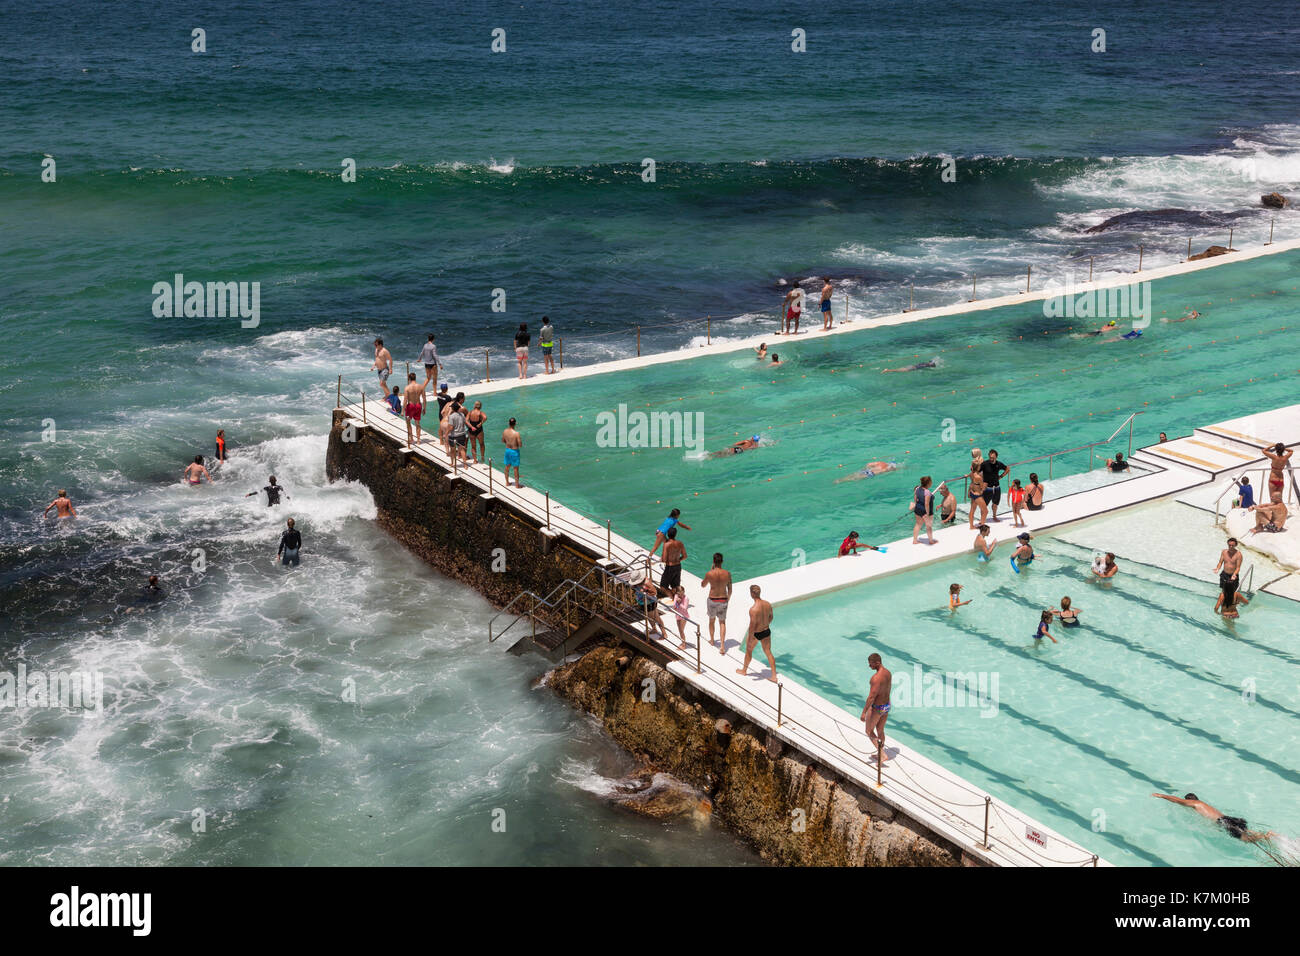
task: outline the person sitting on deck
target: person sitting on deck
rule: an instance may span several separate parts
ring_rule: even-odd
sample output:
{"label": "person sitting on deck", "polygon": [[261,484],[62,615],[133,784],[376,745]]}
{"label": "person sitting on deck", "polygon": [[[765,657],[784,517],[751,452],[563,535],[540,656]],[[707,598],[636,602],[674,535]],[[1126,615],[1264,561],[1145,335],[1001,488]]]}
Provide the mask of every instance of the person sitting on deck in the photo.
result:
{"label": "person sitting on deck", "polygon": [[859,548],[876,551],[880,550],[878,546],[863,544],[859,542],[859,533],[856,531],[851,531],[841,544],[837,556],[856,555]]}
{"label": "person sitting on deck", "polygon": [[1238,486],[1239,495],[1233,506],[1249,509],[1255,504],[1254,495],[1254,488],[1250,484],[1249,478],[1243,475],[1240,479],[1234,479],[1234,484]]}
{"label": "person sitting on deck", "polygon": [[1290,512],[1281,500],[1268,504],[1261,503],[1253,506],[1249,509],[1255,512],[1256,525],[1249,533],[1267,532],[1276,533],[1285,531],[1285,524]]}
{"label": "person sitting on deck", "polygon": [[654,583],[652,575],[647,572],[637,589],[637,601],[644,614],[648,624],[647,637],[652,636],[656,629],[664,640],[668,640],[668,635],[658,605],[658,590]]}
{"label": "person sitting on deck", "polygon": [[391,413],[398,416],[402,415],[402,403],[400,389],[398,386],[393,386],[392,392],[386,397],[386,401],[390,408]]}

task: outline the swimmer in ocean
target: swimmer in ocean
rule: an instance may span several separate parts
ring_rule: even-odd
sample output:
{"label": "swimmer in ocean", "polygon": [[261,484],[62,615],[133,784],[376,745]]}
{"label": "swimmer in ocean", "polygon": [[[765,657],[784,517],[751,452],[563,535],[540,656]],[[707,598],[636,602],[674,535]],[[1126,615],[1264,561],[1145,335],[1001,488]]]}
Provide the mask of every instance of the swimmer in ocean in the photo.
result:
{"label": "swimmer in ocean", "polygon": [[865,467],[847,476],[837,479],[834,483],[857,480],[868,478],[896,470],[898,466],[896,462],[874,461],[868,463]]}
{"label": "swimmer in ocean", "polygon": [[67,495],[66,490],[60,489],[56,498],[44,510],[43,517],[47,516],[51,509],[56,509],[57,517],[61,519],[71,517],[76,517],[77,513],[70,500]]}
{"label": "swimmer in ocean", "polygon": [[909,372],[924,369],[934,368],[938,366],[937,360],[930,360],[899,368],[890,368],[882,369],[882,373],[903,372]]}
{"label": "swimmer in ocean", "polygon": [[211,476],[203,463],[203,457],[200,455],[196,455],[193,462],[184,469],[184,477],[188,484],[192,486],[196,486],[200,484],[203,478],[206,478],[210,484],[212,480]]}
{"label": "swimmer in ocean", "polygon": [[751,449],[759,447],[761,443],[761,436],[756,434],[749,438],[733,443],[729,448],[709,453],[711,458],[725,457],[738,454]]}

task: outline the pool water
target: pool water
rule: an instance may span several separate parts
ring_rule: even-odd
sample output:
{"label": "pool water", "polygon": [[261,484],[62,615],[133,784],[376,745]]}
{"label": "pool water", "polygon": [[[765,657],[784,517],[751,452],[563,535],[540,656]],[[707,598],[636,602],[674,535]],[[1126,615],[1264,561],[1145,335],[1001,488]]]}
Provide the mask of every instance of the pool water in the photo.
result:
{"label": "pool water", "polygon": [[[1105,438],[1133,411],[1146,412],[1136,420],[1134,447],[1153,443],[1159,431],[1185,435],[1194,427],[1294,402],[1297,371],[1278,359],[1300,347],[1296,274],[1300,253],[1283,253],[1153,282],[1149,293],[1155,319],[1138,341],[1105,342],[1077,331],[1099,323],[1045,317],[1041,301],[826,338],[769,339],[785,363],[779,368],[762,367],[750,352],[703,357],[569,381],[540,382],[483,400],[495,425],[514,415],[525,438],[523,480],[648,547],[669,508],[681,507],[689,571],[703,573],[714,550],[722,550],[739,580],[832,554],[847,530],[857,529],[866,541],[893,540],[909,533],[908,499],[921,474],[942,478],[965,473],[971,447],[996,448],[1007,464]],[[622,403],[628,413],[674,413],[703,428],[675,447],[628,447],[602,442],[600,412],[615,414]],[[1088,471],[1090,462],[1087,450],[1055,459],[1052,479]],[[873,460],[897,461],[899,470],[873,478],[836,483]],[[740,456],[707,457],[755,433],[765,444]],[[880,371],[934,357],[940,367],[901,375]],[[1004,482],[1035,469],[1054,495],[1045,460],[1014,471]],[[1129,451],[1127,430],[1092,463],[1098,468],[1114,450]],[[635,419],[625,435],[607,428],[604,438],[636,440]],[[1161,321],[1198,309],[1202,318],[1183,323]],[[499,461],[500,445],[488,449]]]}
{"label": "pool water", "polygon": [[[988,564],[963,557],[777,608],[772,631],[779,671],[858,718],[871,675],[866,658],[875,651],[896,676],[886,737],[903,742],[1031,817],[1118,865],[1249,865],[1263,862],[1262,855],[1188,811],[1149,794],[1193,792],[1227,814],[1245,817],[1252,828],[1300,836],[1300,769],[1296,744],[1300,651],[1294,639],[1297,606],[1286,599],[1258,593],[1234,623],[1212,614],[1216,587],[1119,557],[1122,573],[1107,584],[1091,576],[1092,551],[1042,535],[1033,565],[1016,575],[1002,546]],[[919,667],[922,687],[947,672],[975,672],[986,697],[969,699],[969,706],[939,706],[933,696],[913,695]],[[1041,610],[1057,606],[1065,594],[1081,612],[1082,627],[1050,627],[1059,644],[1032,641]],[[970,604],[950,613],[946,599],[950,583],[960,583]]]}

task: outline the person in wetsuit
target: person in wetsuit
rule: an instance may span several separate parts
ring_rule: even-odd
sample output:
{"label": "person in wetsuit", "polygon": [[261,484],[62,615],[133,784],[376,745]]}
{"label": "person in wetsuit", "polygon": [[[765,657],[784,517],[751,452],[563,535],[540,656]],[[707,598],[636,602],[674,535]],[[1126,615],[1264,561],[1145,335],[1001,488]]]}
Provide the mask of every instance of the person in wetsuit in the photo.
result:
{"label": "person in wetsuit", "polygon": [[299,566],[299,555],[302,544],[301,534],[294,528],[294,519],[290,518],[287,521],[287,530],[283,532],[279,544],[277,556],[284,566]]}
{"label": "person in wetsuit", "polygon": [[[280,502],[281,493],[285,498],[289,497],[283,487],[277,484],[277,478],[272,474],[269,478],[269,484],[262,489],[266,494],[268,499],[267,503],[268,507],[273,506],[277,506]],[[245,495],[244,497],[250,497],[260,494],[258,490]]]}

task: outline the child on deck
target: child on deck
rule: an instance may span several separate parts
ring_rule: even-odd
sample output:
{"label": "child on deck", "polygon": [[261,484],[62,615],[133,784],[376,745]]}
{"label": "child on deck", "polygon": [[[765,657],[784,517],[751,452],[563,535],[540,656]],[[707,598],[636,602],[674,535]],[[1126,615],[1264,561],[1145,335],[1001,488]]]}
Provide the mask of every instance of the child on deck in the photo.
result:
{"label": "child on deck", "polygon": [[400,416],[402,413],[402,404],[399,386],[394,386],[391,394],[386,397],[386,401],[390,408],[392,414]]}
{"label": "child on deck", "polygon": [[672,608],[678,619],[678,628],[680,641],[679,649],[687,649],[687,643],[685,633],[685,626],[689,619],[688,611],[691,606],[684,586],[678,585],[674,593]]}
{"label": "child on deck", "polygon": [[1009,493],[1013,514],[1013,526],[1024,527],[1026,526],[1022,516],[1022,512],[1026,496],[1026,492],[1019,479],[1013,479]]}

